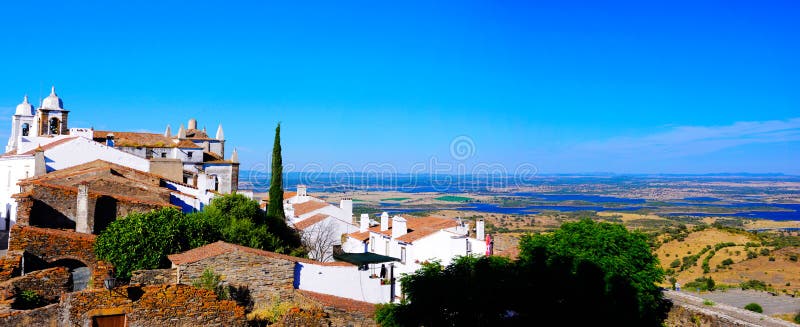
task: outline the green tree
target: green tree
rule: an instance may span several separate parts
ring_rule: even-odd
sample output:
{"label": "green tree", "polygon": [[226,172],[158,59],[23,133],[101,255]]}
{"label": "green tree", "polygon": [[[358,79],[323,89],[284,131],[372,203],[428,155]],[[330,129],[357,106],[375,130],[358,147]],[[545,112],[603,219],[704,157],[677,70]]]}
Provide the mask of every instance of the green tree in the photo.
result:
{"label": "green tree", "polygon": [[179,234],[182,230],[183,216],[181,212],[173,208],[166,208],[143,213],[132,213],[125,217],[114,221],[97,237],[94,248],[96,254],[98,258],[112,263],[116,269],[116,277],[129,278],[134,270],[145,269],[168,268],[169,264],[166,255],[183,251],[181,242],[187,240]]}
{"label": "green tree", "polygon": [[516,261],[495,257],[461,257],[446,267],[436,262],[425,265],[414,273],[401,278],[406,301],[400,304],[380,306],[375,318],[392,326],[537,325],[546,317],[555,317],[564,325],[659,326],[668,312],[668,302],[663,300],[661,291],[657,284],[663,280],[664,275],[643,234],[628,231],[621,225],[584,220],[574,223],[566,223],[552,234],[524,235],[520,242],[520,258]]}
{"label": "green tree", "polygon": [[285,220],[286,219],[282,204],[283,202],[283,190],[282,175],[283,171],[282,164],[282,158],[280,140],[280,122],[276,128],[273,148],[272,159],[271,176],[269,194],[269,202],[267,215]]}

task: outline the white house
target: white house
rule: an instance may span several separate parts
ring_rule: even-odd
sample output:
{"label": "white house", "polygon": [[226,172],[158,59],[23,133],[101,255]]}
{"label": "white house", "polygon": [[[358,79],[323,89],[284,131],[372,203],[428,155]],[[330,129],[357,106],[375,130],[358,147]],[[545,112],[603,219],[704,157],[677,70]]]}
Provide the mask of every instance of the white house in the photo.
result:
{"label": "white house", "polygon": [[333,247],[342,244],[343,235],[358,231],[358,226],[353,223],[353,211],[352,199],[346,197],[340,201],[339,208],[321,199],[308,195],[306,185],[297,185],[297,192],[284,199],[283,205],[288,224],[299,231],[305,244],[312,251],[308,254],[312,259],[320,261],[333,261]]}
{"label": "white house", "polygon": [[[396,215],[390,219],[388,213],[383,212],[380,217],[380,221],[377,226],[371,227],[369,216],[363,214],[359,227],[359,231],[348,235],[345,243],[342,248],[347,253],[368,252],[398,258],[400,262],[392,263],[394,272],[398,276],[404,273],[412,273],[420,268],[423,262],[437,260],[444,265],[450,264],[455,257],[470,255],[486,255],[491,254],[491,244],[487,244],[484,232],[484,220],[476,220],[475,238],[469,236],[470,229],[469,224],[459,219],[454,219],[435,217],[417,217]],[[396,283],[396,294],[400,294],[400,284]]]}

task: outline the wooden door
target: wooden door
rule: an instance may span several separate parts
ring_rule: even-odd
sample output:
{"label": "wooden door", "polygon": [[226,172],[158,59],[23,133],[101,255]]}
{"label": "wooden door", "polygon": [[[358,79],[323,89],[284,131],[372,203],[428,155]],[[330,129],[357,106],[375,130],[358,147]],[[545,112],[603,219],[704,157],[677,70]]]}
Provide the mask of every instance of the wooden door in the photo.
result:
{"label": "wooden door", "polygon": [[125,327],[126,318],[124,314],[118,315],[98,316],[92,317],[92,327]]}

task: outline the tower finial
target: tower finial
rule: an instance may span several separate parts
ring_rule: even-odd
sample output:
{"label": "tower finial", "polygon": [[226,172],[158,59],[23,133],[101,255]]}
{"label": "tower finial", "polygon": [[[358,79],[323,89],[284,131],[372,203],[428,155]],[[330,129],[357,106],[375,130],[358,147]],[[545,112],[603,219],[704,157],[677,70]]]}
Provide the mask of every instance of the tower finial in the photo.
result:
{"label": "tower finial", "polygon": [[55,88],[53,84],[51,87],[51,95],[56,95],[55,90]]}
{"label": "tower finial", "polygon": [[26,94],[24,95],[23,104],[28,104],[28,95]]}
{"label": "tower finial", "polygon": [[169,123],[166,127],[166,129],[164,135],[165,137],[170,138],[171,136],[171,129]]}
{"label": "tower finial", "polygon": [[214,137],[218,140],[224,140],[224,134],[222,125],[220,122],[218,129],[216,133],[216,137]]}
{"label": "tower finial", "polygon": [[238,163],[239,162],[238,153],[237,149],[235,147],[234,149],[231,156],[230,161],[236,163]]}

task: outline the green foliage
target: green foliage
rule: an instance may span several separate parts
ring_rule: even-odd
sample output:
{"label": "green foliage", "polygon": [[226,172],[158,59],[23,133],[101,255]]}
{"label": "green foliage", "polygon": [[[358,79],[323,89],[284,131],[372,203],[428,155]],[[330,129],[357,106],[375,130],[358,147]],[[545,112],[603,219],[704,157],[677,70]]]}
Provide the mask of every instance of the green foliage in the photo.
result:
{"label": "green foliage", "polygon": [[681,261],[680,259],[676,259],[670,263],[670,268],[677,268],[681,266]]}
{"label": "green foliage", "polygon": [[727,266],[733,264],[734,262],[731,258],[727,258],[725,259],[720,263],[724,266]]}
{"label": "green foliage", "polygon": [[744,308],[744,309],[755,312],[759,313],[763,313],[763,309],[759,304],[755,303],[748,303]]}
{"label": "green foliage", "polygon": [[214,199],[203,211],[184,215],[176,209],[167,208],[144,213],[134,213],[114,221],[97,238],[94,250],[98,258],[111,262],[116,268],[115,276],[122,278],[129,278],[133,270],[165,268],[170,266],[167,256],[221,240],[232,243],[260,249],[301,256],[305,253],[300,245],[299,235],[281,220],[266,216],[259,210],[257,202],[237,194],[228,194]]}
{"label": "green foliage", "polygon": [[716,284],[712,277],[700,277],[684,285],[685,289],[689,290],[693,290],[695,289],[701,291],[712,291],[716,289]]}
{"label": "green foliage", "polygon": [[40,307],[46,304],[42,296],[35,291],[31,290],[22,290],[17,293],[15,300],[12,304],[12,308],[21,310],[25,310]]}
{"label": "green foliage", "polygon": [[793,320],[795,321],[793,322],[800,324],[800,313],[799,311],[797,315],[796,314]]}
{"label": "green foliage", "polygon": [[180,237],[182,218],[181,212],[173,208],[165,208],[145,213],[133,213],[123,218],[115,220],[97,237],[94,250],[98,258],[111,262],[115,267],[117,277],[129,278],[133,270],[146,269],[166,268],[170,265],[165,255],[179,252],[184,249],[181,242],[186,242],[186,237]]}
{"label": "green foliage", "polygon": [[716,304],[712,301],[707,299],[703,301],[703,304],[707,306],[713,306]]}
{"label": "green foliage", "polygon": [[770,253],[769,249],[765,248],[762,248],[760,251],[760,255],[764,256],[768,256]]}
{"label": "green foliage", "polygon": [[284,199],[282,176],[283,172],[280,139],[280,122],[276,128],[273,148],[272,159],[271,176],[269,192],[269,204],[267,210],[267,216],[276,217],[283,220],[286,219],[282,204]]}
{"label": "green foliage", "polygon": [[[520,257],[516,262],[500,257],[460,257],[446,267],[436,262],[427,263],[414,273],[402,277],[403,292],[407,300],[400,304],[380,306],[375,319],[385,326],[473,326],[536,325],[544,317],[557,317],[563,325],[614,325],[659,326],[666,316],[667,305],[657,284],[663,280],[663,273],[643,234],[629,231],[620,225],[583,220],[575,223],[566,223],[552,234],[523,236],[520,242]],[[577,307],[583,312],[578,315],[574,314]]]}
{"label": "green foliage", "polygon": [[205,268],[200,278],[192,282],[193,287],[201,288],[212,291],[217,295],[218,299],[224,300],[230,298],[230,294],[228,288],[223,285],[221,275],[215,274],[213,270],[209,268]]}
{"label": "green foliage", "polygon": [[767,285],[764,281],[756,280],[751,280],[753,279],[740,283],[740,288],[744,290],[752,289],[755,290],[766,291],[767,289]]}
{"label": "green foliage", "polygon": [[790,254],[792,255],[789,255],[789,260],[793,262],[797,262],[798,260],[798,255],[794,254]]}

